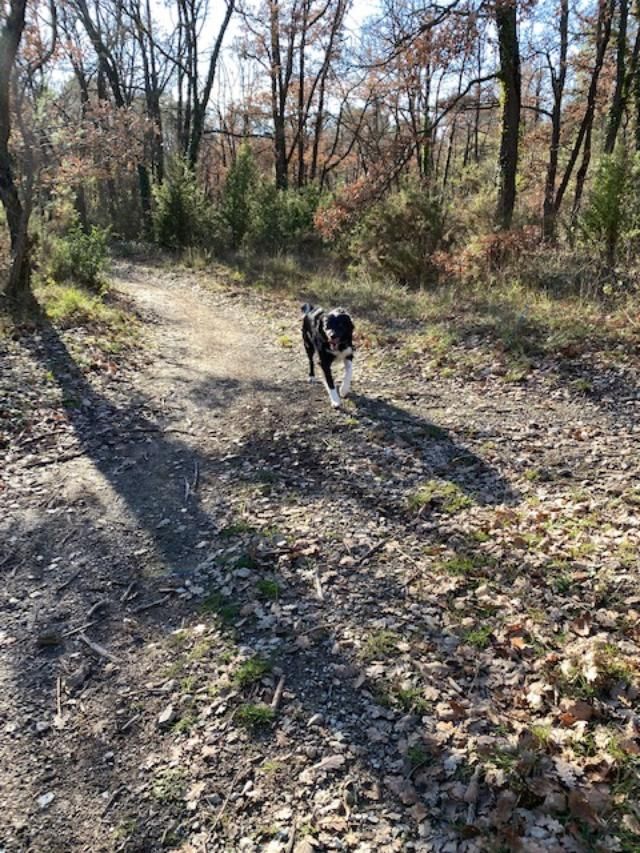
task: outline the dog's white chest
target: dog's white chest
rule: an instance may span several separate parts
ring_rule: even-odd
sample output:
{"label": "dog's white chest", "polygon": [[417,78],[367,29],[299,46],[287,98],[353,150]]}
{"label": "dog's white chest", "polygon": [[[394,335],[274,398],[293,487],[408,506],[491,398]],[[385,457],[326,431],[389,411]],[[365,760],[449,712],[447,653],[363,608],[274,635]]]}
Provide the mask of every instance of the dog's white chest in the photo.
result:
{"label": "dog's white chest", "polygon": [[348,357],[353,355],[353,350],[350,346],[344,350],[333,352],[335,359],[339,361],[344,361]]}

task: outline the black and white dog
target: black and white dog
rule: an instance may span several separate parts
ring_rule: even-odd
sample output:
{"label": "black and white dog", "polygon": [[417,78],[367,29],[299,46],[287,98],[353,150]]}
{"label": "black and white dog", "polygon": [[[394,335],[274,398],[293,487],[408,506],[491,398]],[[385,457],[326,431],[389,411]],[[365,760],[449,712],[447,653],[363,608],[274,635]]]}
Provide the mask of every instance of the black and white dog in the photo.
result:
{"label": "black and white dog", "polygon": [[[314,381],[314,354],[317,354],[333,408],[340,408],[340,398],[347,396],[350,390],[352,374],[354,348],[352,339],[354,326],[350,316],[343,308],[336,308],[327,314],[322,308],[306,304],[302,308],[304,316],[302,327],[303,342],[309,361],[309,382]],[[336,390],[331,369],[336,360],[344,363],[344,375],[339,394]]]}

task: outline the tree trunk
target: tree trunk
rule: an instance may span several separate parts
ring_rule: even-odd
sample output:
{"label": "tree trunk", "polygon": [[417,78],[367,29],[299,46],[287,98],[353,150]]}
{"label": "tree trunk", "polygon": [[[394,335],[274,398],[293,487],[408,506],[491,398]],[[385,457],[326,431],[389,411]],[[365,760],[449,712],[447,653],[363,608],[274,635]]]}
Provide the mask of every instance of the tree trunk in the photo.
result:
{"label": "tree trunk", "polygon": [[561,0],[560,13],[560,47],[559,66],[557,71],[551,66],[551,79],[553,95],[552,125],[543,206],[543,239],[547,241],[555,241],[557,230],[556,226],[555,187],[560,146],[562,103],[566,78],[568,43],[568,27],[569,11],[568,0]]}
{"label": "tree trunk", "polygon": [[276,179],[276,188],[281,189],[286,189],[288,185],[288,172],[285,125],[285,97],[280,42],[279,0],[270,0],[271,71],[271,82],[272,114],[274,126],[274,148]]}
{"label": "tree trunk", "polygon": [[500,61],[500,70],[499,77],[502,87],[503,109],[499,164],[499,176],[498,197],[495,218],[496,225],[501,229],[506,230],[511,226],[516,197],[516,180],[518,160],[521,102],[521,80],[519,47],[517,31],[517,0],[501,0],[496,8],[496,22],[498,34]]}
{"label": "tree trunk", "polygon": [[626,65],[627,43],[627,30],[629,9],[628,0],[619,0],[619,11],[616,58],[616,74],[614,91],[608,117],[604,149],[605,154],[613,153],[624,110],[626,97]]}
{"label": "tree trunk", "polygon": [[12,262],[6,294],[11,300],[20,300],[29,296],[31,270],[30,247],[28,232],[28,223],[30,210],[29,201],[23,207],[13,176],[9,151],[9,140],[11,128],[10,103],[10,84],[14,69],[15,59],[25,25],[26,0],[11,0],[9,11],[0,34],[0,196],[5,212],[10,235]]}
{"label": "tree trunk", "polygon": [[590,143],[591,130],[595,113],[597,89],[599,78],[610,37],[612,16],[615,0],[601,0],[596,36],[596,57],[587,95],[587,104],[583,118],[561,182],[556,194],[554,202],[554,215],[557,216],[579,155],[583,143],[586,139]]}

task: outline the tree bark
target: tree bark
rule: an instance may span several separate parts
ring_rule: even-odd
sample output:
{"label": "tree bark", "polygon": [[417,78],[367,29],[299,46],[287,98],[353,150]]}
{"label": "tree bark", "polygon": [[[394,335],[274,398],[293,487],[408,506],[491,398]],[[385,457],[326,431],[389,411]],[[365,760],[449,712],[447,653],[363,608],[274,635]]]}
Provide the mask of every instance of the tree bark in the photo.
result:
{"label": "tree bark", "polygon": [[567,66],[569,9],[568,0],[561,0],[559,29],[560,33],[560,52],[558,69],[554,69],[548,56],[551,78],[551,82],[553,94],[553,105],[551,123],[551,135],[548,160],[543,207],[543,239],[547,241],[555,241],[557,229],[556,225],[555,188],[558,166],[558,160],[560,147],[562,102],[566,79]]}
{"label": "tree bark", "polygon": [[12,262],[6,294],[11,300],[19,300],[28,297],[30,290],[31,261],[28,231],[29,210],[29,201],[23,206],[14,180],[9,149],[9,140],[11,129],[10,98],[10,85],[14,70],[15,60],[25,24],[26,0],[11,0],[7,17],[0,33],[0,196],[5,212],[10,235]]}
{"label": "tree bark", "polygon": [[518,163],[521,103],[521,77],[519,47],[517,29],[517,0],[499,0],[495,13],[498,36],[500,60],[500,70],[499,77],[502,87],[503,106],[499,164],[499,176],[498,197],[495,218],[496,225],[503,230],[508,230],[511,226],[516,197],[516,179]]}
{"label": "tree bark", "polygon": [[619,0],[618,32],[617,37],[615,86],[608,117],[604,149],[605,154],[613,153],[625,106],[626,96],[626,75],[627,32],[629,8],[627,0]]}
{"label": "tree bark", "polygon": [[611,32],[612,16],[615,0],[601,0],[596,33],[596,58],[587,94],[587,104],[583,118],[559,187],[556,193],[554,204],[555,216],[559,211],[568,186],[583,143],[586,139],[590,146],[590,138],[595,112],[598,82]]}

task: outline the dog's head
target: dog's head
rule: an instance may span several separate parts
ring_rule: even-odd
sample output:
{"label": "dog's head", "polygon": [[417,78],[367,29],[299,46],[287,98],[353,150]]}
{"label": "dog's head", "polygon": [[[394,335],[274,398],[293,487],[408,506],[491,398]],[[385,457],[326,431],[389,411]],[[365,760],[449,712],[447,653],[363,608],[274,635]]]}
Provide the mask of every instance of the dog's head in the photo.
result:
{"label": "dog's head", "polygon": [[340,351],[352,346],[352,339],[354,328],[353,323],[348,313],[343,308],[337,308],[326,314],[323,320],[323,328],[330,349],[334,351]]}

